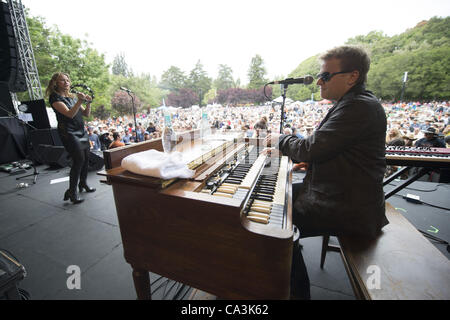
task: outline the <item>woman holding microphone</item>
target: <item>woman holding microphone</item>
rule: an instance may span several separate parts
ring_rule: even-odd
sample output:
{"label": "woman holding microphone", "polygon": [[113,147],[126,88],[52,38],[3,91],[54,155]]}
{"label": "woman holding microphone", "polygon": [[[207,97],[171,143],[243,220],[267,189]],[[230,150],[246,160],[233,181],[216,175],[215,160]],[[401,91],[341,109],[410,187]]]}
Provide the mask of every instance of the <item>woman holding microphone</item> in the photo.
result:
{"label": "woman holding microphone", "polygon": [[[46,90],[46,94],[49,98],[49,102],[56,114],[58,125],[58,132],[65,148],[73,160],[73,164],[70,171],[70,181],[69,188],[64,195],[64,201],[70,200],[72,203],[77,204],[85,200],[80,198],[77,192],[77,184],[80,191],[95,192],[96,188],[91,188],[87,185],[88,161],[90,146],[88,134],[85,130],[85,126],[83,116],[90,116],[92,97],[79,92],[75,95],[70,92],[71,88],[71,81],[69,75],[65,73],[59,72],[53,75]],[[81,105],[86,102],[85,108]]]}

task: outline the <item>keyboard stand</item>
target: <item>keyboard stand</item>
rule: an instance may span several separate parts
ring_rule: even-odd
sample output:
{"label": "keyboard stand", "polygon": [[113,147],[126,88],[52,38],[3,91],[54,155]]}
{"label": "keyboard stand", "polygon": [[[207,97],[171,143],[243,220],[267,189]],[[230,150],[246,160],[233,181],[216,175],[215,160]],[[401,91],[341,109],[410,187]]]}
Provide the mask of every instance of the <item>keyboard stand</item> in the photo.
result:
{"label": "keyboard stand", "polygon": [[[433,171],[433,168],[425,167],[421,167],[419,171],[395,188],[389,192],[385,194],[385,199],[387,199],[401,190],[414,182],[419,179],[423,176]],[[396,172],[384,180],[383,185],[384,186],[385,186],[401,175],[405,172],[409,171],[412,167],[404,167],[404,168]]]}

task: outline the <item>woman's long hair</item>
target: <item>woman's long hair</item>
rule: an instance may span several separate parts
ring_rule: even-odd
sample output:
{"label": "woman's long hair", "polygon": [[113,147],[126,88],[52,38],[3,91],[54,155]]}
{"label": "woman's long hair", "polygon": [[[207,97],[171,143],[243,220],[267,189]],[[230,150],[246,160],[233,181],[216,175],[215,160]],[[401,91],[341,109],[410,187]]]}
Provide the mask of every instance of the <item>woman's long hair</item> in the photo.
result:
{"label": "woman's long hair", "polygon": [[[47,97],[54,93],[59,94],[56,90],[57,88],[57,81],[59,77],[63,75],[67,77],[71,84],[71,81],[70,76],[66,73],[62,72],[58,72],[54,74],[53,75],[45,92]],[[64,94],[67,94],[65,95],[73,98],[75,96],[69,92],[71,91],[69,91]]]}

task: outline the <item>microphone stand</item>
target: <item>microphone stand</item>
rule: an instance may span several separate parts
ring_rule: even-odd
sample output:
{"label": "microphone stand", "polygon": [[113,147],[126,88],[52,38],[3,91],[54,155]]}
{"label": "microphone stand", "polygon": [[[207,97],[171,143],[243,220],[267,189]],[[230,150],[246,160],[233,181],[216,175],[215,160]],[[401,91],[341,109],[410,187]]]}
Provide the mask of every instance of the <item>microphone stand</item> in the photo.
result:
{"label": "microphone stand", "polygon": [[135,107],[134,98],[130,91],[127,91],[128,95],[131,97],[132,101],[133,114],[134,118],[135,127],[136,137],[136,141],[134,142],[139,142],[138,131],[136,130],[138,130],[137,126],[136,117]]}
{"label": "microphone stand", "polygon": [[280,134],[283,134],[283,125],[285,114],[284,108],[285,106],[286,94],[287,92],[288,84],[280,84],[281,88],[283,100],[281,108],[281,113],[280,130]]}

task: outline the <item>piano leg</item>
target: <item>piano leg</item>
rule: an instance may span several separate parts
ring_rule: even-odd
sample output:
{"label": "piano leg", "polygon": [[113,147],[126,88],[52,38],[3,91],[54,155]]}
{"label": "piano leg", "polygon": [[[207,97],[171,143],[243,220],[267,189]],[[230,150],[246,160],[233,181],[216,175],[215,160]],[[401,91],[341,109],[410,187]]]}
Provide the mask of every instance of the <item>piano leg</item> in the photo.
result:
{"label": "piano leg", "polygon": [[141,269],[135,269],[133,266],[133,270],[132,274],[135,288],[137,295],[138,300],[151,300],[150,282],[149,273],[148,271]]}

